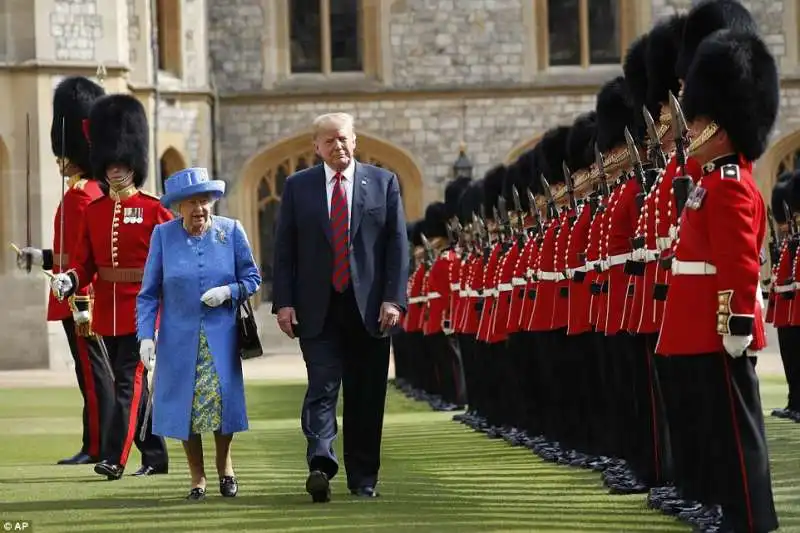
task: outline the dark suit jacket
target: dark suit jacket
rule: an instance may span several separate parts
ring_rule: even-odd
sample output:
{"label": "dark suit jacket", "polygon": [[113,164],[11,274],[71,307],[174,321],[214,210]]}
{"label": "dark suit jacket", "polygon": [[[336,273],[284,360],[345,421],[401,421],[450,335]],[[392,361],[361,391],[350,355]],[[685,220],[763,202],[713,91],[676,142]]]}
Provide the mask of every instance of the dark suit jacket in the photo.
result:
{"label": "dark suit jacket", "polygon": [[[297,172],[289,177],[284,186],[276,230],[273,269],[273,314],[283,307],[294,307],[299,323],[295,330],[300,338],[313,338],[321,333],[325,320],[332,286],[333,242],[329,218],[325,171],[323,164]],[[397,177],[387,170],[357,162],[355,166],[350,233],[350,266],[351,280],[360,313],[366,328],[374,336],[382,336],[378,322],[380,307],[383,302],[392,302],[405,311],[408,270],[408,246],[405,220]]]}

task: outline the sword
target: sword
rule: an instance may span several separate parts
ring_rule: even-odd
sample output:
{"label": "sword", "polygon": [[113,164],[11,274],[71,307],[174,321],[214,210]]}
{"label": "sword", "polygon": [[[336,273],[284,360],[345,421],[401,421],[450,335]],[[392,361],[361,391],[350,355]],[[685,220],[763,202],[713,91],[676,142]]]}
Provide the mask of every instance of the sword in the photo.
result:
{"label": "sword", "polygon": [[61,124],[61,160],[60,158],[61,186],[62,192],[60,210],[60,214],[59,257],[59,273],[64,271],[63,259],[64,253],[64,223],[65,215],[64,202],[66,182],[65,177],[66,164],[65,153],[65,117],[62,117]]}
{"label": "sword", "polygon": [[139,433],[139,437],[141,441],[145,441],[147,436],[147,428],[150,426],[149,421],[151,416],[154,393],[154,384],[155,364],[151,373],[149,373],[150,389],[147,402],[145,406],[145,409]]}
{"label": "sword", "polygon": [[[30,137],[30,114],[26,112],[26,247],[31,247],[31,208],[30,165],[30,146],[31,142]],[[32,255],[26,255],[26,269],[27,273],[30,273],[32,268]]]}
{"label": "sword", "polygon": [[675,198],[676,212],[679,219],[689,195],[692,185],[692,181],[690,177],[685,175],[687,159],[686,148],[688,144],[686,137],[688,129],[686,123],[680,104],[674,94],[670,92],[669,106],[673,125],[676,150],[676,155],[679,166],[679,171],[673,179],[672,187]]}
{"label": "sword", "polygon": [[657,168],[664,169],[666,166],[666,157],[662,149],[656,126],[653,118],[646,106],[643,106],[643,115],[648,134],[648,158]]}

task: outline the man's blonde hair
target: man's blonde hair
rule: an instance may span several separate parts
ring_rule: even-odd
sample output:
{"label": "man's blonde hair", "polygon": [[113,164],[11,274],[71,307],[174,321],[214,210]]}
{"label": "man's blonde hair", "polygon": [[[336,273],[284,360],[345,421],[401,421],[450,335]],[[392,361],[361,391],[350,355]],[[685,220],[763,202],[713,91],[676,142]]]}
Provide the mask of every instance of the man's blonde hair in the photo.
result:
{"label": "man's blonde hair", "polygon": [[334,113],[329,113],[321,115],[315,118],[312,124],[313,137],[316,138],[320,131],[333,128],[348,128],[354,132],[354,117],[350,114],[342,112],[338,112]]}

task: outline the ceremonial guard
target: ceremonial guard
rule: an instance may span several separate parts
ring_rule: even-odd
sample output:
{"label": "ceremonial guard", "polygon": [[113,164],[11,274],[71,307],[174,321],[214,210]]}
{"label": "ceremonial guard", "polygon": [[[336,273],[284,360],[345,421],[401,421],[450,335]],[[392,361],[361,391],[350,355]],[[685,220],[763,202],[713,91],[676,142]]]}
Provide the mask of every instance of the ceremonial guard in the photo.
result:
{"label": "ceremonial guard", "polygon": [[683,104],[692,139],[689,149],[704,171],[686,200],[685,209],[678,205],[680,220],[679,236],[671,266],[672,275],[657,352],[671,359],[674,373],[693,377],[682,382],[679,393],[682,401],[666,406],[670,432],[684,432],[693,436],[697,465],[702,465],[704,483],[697,492],[701,503],[721,505],[723,531],[766,532],[777,528],[758,382],[751,357],[765,346],[763,306],[759,284],[760,248],[765,236],[766,209],[751,173],[752,163],[762,155],[777,115],[779,100],[777,64],[764,43],[754,34],[723,30],[708,36],[698,47],[685,79]]}
{"label": "ceremonial guard", "polygon": [[140,360],[135,318],[137,297],[149,248],[151,234],[155,226],[172,218],[171,213],[160,204],[158,198],[140,190],[147,178],[149,141],[148,125],[143,105],[131,95],[116,94],[103,97],[95,102],[91,110],[88,124],[92,171],[106,193],[88,205],[70,260],[70,270],[55,276],[50,283],[57,300],[64,300],[96,280],[93,286],[95,297],[93,331],[103,337],[115,378],[115,406],[108,440],[103,452],[103,460],[95,466],[95,472],[111,479],[120,479],[125,468],[131,445],[134,441],[142,454],[142,466],[134,475],[147,475],[167,472],[167,452],[163,438],[151,435],[149,420],[146,440],[139,440],[139,425],[144,422],[142,406],[147,402],[148,392],[146,370]]}
{"label": "ceremonial guard", "polygon": [[415,258],[416,265],[409,278],[407,286],[407,292],[408,300],[407,311],[401,319],[403,334],[402,348],[405,355],[403,359],[409,371],[405,377],[412,389],[419,393],[425,390],[423,386],[426,375],[420,371],[420,365],[425,362],[420,359],[423,352],[422,322],[425,305],[425,299],[423,291],[426,269],[422,239],[424,228],[424,219],[413,224],[409,241],[414,250],[411,256]]}
{"label": "ceremonial guard", "polygon": [[[70,258],[74,257],[78,231],[88,204],[103,194],[91,173],[90,148],[84,126],[92,104],[105,93],[100,86],[83,77],[70,77],[62,81],[55,90],[53,101],[53,118],[51,128],[51,146],[66,184],[66,191],[54,217],[53,245],[51,249],[23,248],[18,256],[18,267],[28,270],[30,262],[56,274],[65,270]],[[114,379],[102,341],[92,330],[92,292],[89,284],[69,297],[66,301],[58,300],[52,293],[48,303],[47,320],[62,322],[74,362],[76,375],[83,400],[83,438],[81,450],[72,457],[60,460],[57,464],[86,464],[100,461],[105,446],[114,406]]]}

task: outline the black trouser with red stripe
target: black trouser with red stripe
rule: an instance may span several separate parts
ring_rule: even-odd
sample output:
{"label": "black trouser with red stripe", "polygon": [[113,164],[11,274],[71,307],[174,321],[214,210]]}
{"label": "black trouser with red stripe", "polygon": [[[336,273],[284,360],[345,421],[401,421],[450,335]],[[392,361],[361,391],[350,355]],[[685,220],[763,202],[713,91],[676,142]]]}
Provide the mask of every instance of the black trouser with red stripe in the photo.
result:
{"label": "black trouser with red stripe", "polygon": [[76,376],[83,399],[83,435],[81,452],[95,458],[102,458],[103,448],[107,439],[114,406],[114,377],[106,355],[102,340],[97,337],[83,337],[76,335],[74,318],[70,317],[61,321],[67,338],[75,365]]}
{"label": "black trouser with red stripe", "polygon": [[121,336],[103,337],[115,378],[115,399],[114,412],[104,458],[110,464],[126,465],[132,443],[135,443],[142,455],[142,465],[158,466],[167,464],[168,458],[164,439],[152,434],[152,417],[148,418],[145,439],[141,441],[139,434],[148,397],[147,373],[140,361],[138,341],[135,334]]}
{"label": "black trouser with red stripe", "polygon": [[704,503],[721,505],[723,513],[723,530],[751,533],[771,532],[779,526],[774,506],[768,454],[758,382],[754,366],[755,360],[744,356],[732,358],[725,352],[692,355],[669,356],[670,371],[675,379],[670,381],[671,395],[679,395],[680,401],[667,401],[667,414],[670,434],[684,444],[690,442],[694,448],[693,461],[701,470],[702,481],[695,489],[701,492],[698,499]]}

